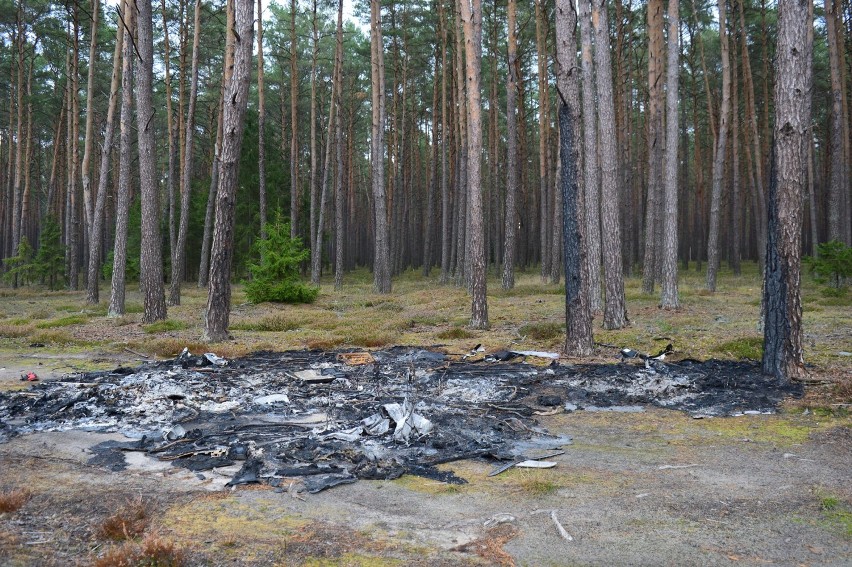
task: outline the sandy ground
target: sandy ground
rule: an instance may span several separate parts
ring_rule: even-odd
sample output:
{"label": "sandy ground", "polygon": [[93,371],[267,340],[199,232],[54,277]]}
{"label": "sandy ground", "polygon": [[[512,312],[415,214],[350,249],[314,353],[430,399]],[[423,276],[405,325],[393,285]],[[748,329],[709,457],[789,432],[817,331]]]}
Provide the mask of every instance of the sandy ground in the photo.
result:
{"label": "sandy ground", "polygon": [[[394,481],[362,481],[298,499],[270,488],[222,488],[233,471],[197,475],[133,453],[127,471],[113,472],[87,464],[91,446],[117,436],[82,432],[48,433],[18,437],[0,447],[0,489],[26,488],[33,496],[18,512],[0,514],[0,563],[7,565],[90,565],[114,544],[98,533],[106,517],[140,496],[151,516],[151,531],[182,545],[189,565],[851,565],[852,535],[849,521],[852,498],[852,420],[847,414],[828,416],[802,412],[696,420],[676,411],[651,409],[631,414],[574,412],[540,419],[551,432],[569,434],[575,439],[553,469],[536,471],[513,469],[489,479],[492,462],[467,461],[446,465],[471,482],[461,488],[410,476]],[[559,536],[552,512],[573,540]],[[833,511],[824,509],[829,498],[839,504]]]}

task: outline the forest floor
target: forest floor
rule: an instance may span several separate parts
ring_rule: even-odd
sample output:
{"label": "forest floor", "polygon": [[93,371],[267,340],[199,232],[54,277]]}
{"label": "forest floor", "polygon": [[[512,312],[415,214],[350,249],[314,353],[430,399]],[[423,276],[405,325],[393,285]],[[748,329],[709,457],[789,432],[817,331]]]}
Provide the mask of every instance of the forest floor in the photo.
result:
{"label": "forest floor", "polygon": [[[489,478],[490,463],[473,459],[444,466],[470,482],[459,487],[408,475],[396,480],[364,481],[296,499],[266,487],[215,490],[186,471],[136,458],[124,472],[112,472],[87,464],[91,446],[120,436],[77,431],[19,436],[0,446],[0,562],[5,565],[126,565],[147,553],[164,559],[181,556],[187,565],[760,565],[847,565],[852,563],[852,299],[849,290],[839,295],[815,284],[803,278],[805,358],[817,383],[807,386],[804,398],[787,400],[776,414],[696,420],[680,411],[650,408],[640,413],[574,412],[537,418],[547,430],[574,437],[551,470],[512,470]],[[564,300],[560,286],[541,284],[537,273],[520,274],[515,290],[504,292],[495,278],[489,281],[490,331],[466,329],[470,305],[465,291],[409,272],[395,279],[392,296],[373,295],[369,273],[351,274],[338,294],[327,281],[316,303],[304,306],[250,305],[236,286],[231,317],[232,341],[216,344],[200,343],[206,294],[194,287],[185,287],[182,306],[170,307],[167,322],[141,325],[141,298],[135,289],[128,294],[128,316],[107,319],[105,305],[86,308],[84,292],[0,289],[0,390],[26,388],[19,375],[32,371],[45,381],[67,373],[136,365],[148,359],[173,357],[186,346],[194,353],[210,351],[231,359],[258,350],[374,348],[396,345],[439,347],[446,352],[462,354],[481,343],[489,353],[501,349],[559,351],[564,335]],[[722,275],[717,294],[703,291],[703,277],[691,272],[681,275],[681,310],[659,311],[656,298],[641,295],[639,279],[627,280],[629,328],[604,332],[596,319],[595,340],[600,344],[590,362],[617,363],[619,346],[652,353],[671,341],[679,358],[760,359],[762,336],[757,330],[760,282],[753,265],[743,276]],[[551,510],[574,540],[568,542],[557,533]],[[17,496],[23,507],[5,513],[3,507]]]}

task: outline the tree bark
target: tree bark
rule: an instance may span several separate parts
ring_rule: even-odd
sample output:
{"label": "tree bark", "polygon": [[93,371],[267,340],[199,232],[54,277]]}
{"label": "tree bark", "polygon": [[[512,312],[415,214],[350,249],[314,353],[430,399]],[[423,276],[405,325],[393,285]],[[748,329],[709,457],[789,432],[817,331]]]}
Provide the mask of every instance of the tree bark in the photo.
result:
{"label": "tree bark", "polygon": [[374,242],[374,288],[376,292],[386,294],[391,292],[390,250],[384,174],[384,133],[385,115],[384,66],[383,45],[381,33],[381,8],[379,0],[370,0],[371,12],[371,30],[372,130],[371,169],[375,229]]}
{"label": "tree bark", "polygon": [[662,284],[660,308],[674,309],[679,306],[677,275],[678,226],[678,90],[680,69],[679,56],[680,52],[679,37],[679,0],[668,0],[668,39],[666,89],[666,123],[665,170],[663,208],[663,247],[661,256],[662,266]]}
{"label": "tree bark", "polygon": [[427,203],[425,217],[425,226],[423,242],[423,277],[429,277],[433,263],[434,234],[435,206],[435,201],[437,189],[438,164],[437,155],[440,137],[438,116],[439,90],[440,79],[438,74],[439,62],[439,47],[436,46],[434,60],[435,70],[433,81],[432,114],[431,119],[432,131],[431,148],[429,167],[430,167],[429,182],[427,186]]}
{"label": "tree bark", "polygon": [[205,287],[209,284],[210,268],[212,262],[211,251],[217,200],[220,179],[222,148],[224,135],[224,127],[223,123],[226,100],[226,92],[232,76],[235,49],[234,18],[233,0],[227,0],[226,7],[225,51],[224,60],[223,78],[221,83],[216,142],[214,146],[214,155],[211,170],[211,179],[207,203],[199,276],[198,287]]}
{"label": "tree bark", "polygon": [[716,291],[717,272],[719,267],[719,235],[721,199],[723,182],[731,100],[731,84],[728,35],[726,28],[726,0],[718,0],[719,28],[721,47],[722,91],[722,98],[720,109],[718,134],[715,147],[712,174],[712,180],[707,257],[706,288],[712,292]]}
{"label": "tree bark", "polygon": [[800,292],[800,276],[801,232],[806,163],[806,145],[811,130],[812,39],[813,3],[807,0],[778,0],[778,44],[776,52],[776,70],[774,140],[769,202],[769,227],[764,292],[765,302],[763,372],[784,381],[806,377],[803,359],[802,307]]}
{"label": "tree bark", "polygon": [[831,105],[830,110],[830,129],[828,154],[830,158],[828,181],[828,240],[835,240],[848,243],[845,227],[847,220],[843,218],[844,206],[844,191],[848,192],[850,188],[846,176],[846,167],[844,151],[844,120],[842,103],[843,91],[841,68],[841,58],[836,39],[836,28],[843,23],[837,11],[838,5],[832,0],[825,0],[825,15],[829,56]]}
{"label": "tree bark", "polygon": [[23,6],[19,4],[17,15],[17,32],[16,36],[17,54],[16,114],[17,118],[16,134],[14,183],[12,192],[11,233],[11,246],[7,248],[8,256],[13,256],[17,254],[21,236],[21,228],[22,222],[21,218],[22,184],[24,165],[23,155],[24,145],[24,76],[25,60],[24,49],[26,37],[23,19],[24,19]]}
{"label": "tree bark", "polygon": [[[89,237],[89,251],[87,285],[87,304],[95,304],[99,303],[99,287],[101,259],[101,252],[103,241],[104,210],[106,202],[109,167],[113,143],[115,111],[116,110],[122,65],[122,53],[124,41],[124,35],[120,19],[117,28],[115,51],[113,57],[113,63],[108,106],[103,145],[101,151],[100,176],[99,176],[91,229]],[[122,0],[118,10],[124,11],[123,7],[126,0]]]}
{"label": "tree bark", "polygon": [[481,82],[482,22],[481,0],[461,0],[461,15],[464,28],[467,89],[467,102],[468,118],[467,122],[468,158],[467,186],[468,190],[468,217],[470,221],[470,243],[468,263],[471,281],[472,310],[470,326],[475,329],[485,329],[489,327],[488,319],[484,236],[481,179],[481,155],[482,143],[480,86]]}
{"label": "tree bark", "polygon": [[242,145],[250,79],[254,28],[254,0],[232,0],[235,43],[232,74],[226,85],[223,112],[223,138],[218,189],[216,197],[216,218],[211,253],[209,289],[205,320],[204,340],[218,342],[228,339],[228,329],[231,293],[230,278],[233,254],[235,202],[239,160]]}
{"label": "tree bark", "polygon": [[258,189],[260,235],[261,239],[266,239],[267,207],[266,182],[265,133],[265,103],[264,80],[263,37],[262,12],[262,0],[257,0],[257,77],[258,99]]}
{"label": "tree bark", "polygon": [[447,103],[447,55],[448,51],[447,38],[446,18],[443,0],[438,0],[438,9],[441,46],[441,183],[441,272],[439,281],[443,284],[448,283],[450,270],[451,220],[450,201],[448,148],[450,136],[448,118],[449,109]]}
{"label": "tree bark", "polygon": [[131,148],[133,73],[135,53],[133,47],[133,32],[135,24],[135,2],[125,0],[123,4],[123,25],[122,84],[122,99],[120,121],[120,157],[116,212],[116,219],[110,301],[108,312],[109,317],[119,317],[125,313],[125,286],[128,220],[131,197]]}
{"label": "tree bark", "polygon": [[336,129],[336,105],[334,101],[334,96],[339,78],[339,67],[338,69],[336,57],[332,81],[332,95],[329,107],[328,125],[325,131],[329,133],[326,143],[322,177],[315,236],[313,241],[314,245],[311,255],[311,283],[316,286],[320,285],[322,257],[323,233],[325,229],[325,219],[328,196],[328,190],[333,144],[330,136]]}
{"label": "tree bark", "polygon": [[628,324],[625,302],[621,247],[621,235],[619,214],[618,161],[615,145],[616,134],[615,130],[612,73],[611,68],[608,18],[606,0],[594,0],[592,17],[595,34],[595,60],[599,123],[601,178],[601,223],[606,295],[603,326],[607,329],[620,329]]}
{"label": "tree bark", "polygon": [[601,312],[603,305],[601,298],[601,240],[600,217],[600,184],[596,120],[597,101],[596,103],[593,52],[593,36],[590,0],[580,0],[578,4],[579,8],[579,22],[581,41],[581,56],[583,107],[582,115],[584,139],[583,161],[585,212],[586,260],[588,265],[589,309],[593,314]]}
{"label": "tree bark", "polygon": [[539,105],[538,111],[539,123],[539,193],[540,219],[539,234],[541,261],[541,283],[546,283],[548,279],[550,262],[550,252],[549,239],[551,227],[549,220],[551,213],[549,206],[549,189],[547,179],[548,165],[547,161],[549,120],[548,113],[547,51],[544,18],[543,0],[535,0],[536,36],[537,61],[538,65],[538,83]]}
{"label": "tree bark", "polygon": [[743,74],[746,109],[746,119],[750,132],[754,155],[753,154],[754,166],[749,170],[754,172],[755,181],[752,198],[755,208],[754,219],[757,236],[759,263],[762,272],[764,265],[766,230],[766,213],[765,192],[763,170],[763,161],[755,101],[755,92],[747,42],[744,8],[745,1],[738,2],[741,39],[742,70]]}
{"label": "tree bark", "polygon": [[344,267],[344,184],[342,95],[343,24],[343,0],[338,1],[338,13],[336,47],[336,62],[337,74],[334,86],[335,90],[333,103],[337,106],[337,120],[335,129],[336,139],[336,172],[335,195],[335,249],[334,288],[338,291],[342,289],[342,279]]}
{"label": "tree bark", "polygon": [[317,218],[319,213],[318,166],[317,133],[316,129],[318,112],[316,86],[317,80],[316,73],[319,51],[318,18],[317,0],[312,0],[312,53],[310,77],[310,183],[309,239],[312,259],[315,255],[322,253],[316,248],[317,226]]}
{"label": "tree bark", "polygon": [[732,46],[731,70],[732,76],[732,102],[731,125],[731,160],[730,164],[731,172],[731,189],[730,208],[731,214],[730,223],[731,227],[729,249],[729,263],[735,277],[741,275],[741,226],[742,212],[740,202],[740,137],[738,73],[736,52],[737,48],[736,35],[734,30],[734,40]]}
{"label": "tree bark", "polygon": [[645,244],[643,266],[642,291],[646,294],[652,294],[660,261],[658,248],[662,243],[657,240],[658,225],[662,211],[660,198],[663,191],[663,149],[666,143],[663,121],[663,84],[664,70],[663,59],[664,55],[663,32],[663,0],[649,0],[647,7],[647,25],[649,38],[648,75],[648,138],[647,142],[648,160],[648,184],[645,214]]}
{"label": "tree bark", "polygon": [[84,207],[85,232],[90,235],[93,223],[93,214],[94,204],[92,194],[91,159],[93,144],[93,124],[94,112],[93,108],[94,96],[94,85],[95,65],[97,58],[97,35],[99,16],[99,0],[92,0],[92,10],[91,14],[92,22],[88,66],[85,136],[83,160],[81,166],[81,173]]}
{"label": "tree bark", "polygon": [[291,0],[290,7],[290,47],[291,51],[290,66],[290,93],[291,127],[290,150],[290,222],[291,238],[296,238],[298,234],[298,222],[300,198],[298,184],[298,101],[297,46],[296,24],[297,0]]}
{"label": "tree bark", "polygon": [[166,125],[168,141],[168,153],[167,186],[166,190],[168,214],[168,230],[172,283],[176,278],[177,248],[177,227],[175,179],[175,171],[178,159],[178,133],[173,108],[171,69],[170,56],[171,58],[170,37],[167,18],[166,0],[161,0],[161,5],[163,32],[164,69],[166,104]]}
{"label": "tree bark", "polygon": [[562,101],[558,114],[560,130],[559,176],[562,195],[563,249],[566,291],[566,339],[563,352],[569,356],[589,356],[593,350],[593,339],[588,297],[588,285],[583,280],[588,277],[584,231],[586,220],[584,212],[583,193],[578,188],[578,171],[579,149],[575,143],[579,138],[574,131],[580,128],[579,87],[579,74],[576,68],[576,43],[574,31],[577,23],[577,14],[571,0],[556,0],[556,37],[557,85]]}
{"label": "tree bark", "polygon": [[181,170],[180,189],[181,200],[180,217],[176,247],[176,253],[173,260],[172,271],[172,277],[169,301],[171,305],[179,305],[181,300],[181,287],[184,277],[184,273],[189,222],[189,212],[191,193],[191,183],[193,168],[195,117],[196,104],[198,91],[198,70],[200,27],[201,0],[195,1],[194,16],[193,45],[191,67],[190,90],[184,136],[183,165]]}
{"label": "tree bark", "polygon": [[137,10],[137,45],[140,61],[136,69],[136,112],[139,161],[140,187],[142,211],[142,229],[140,271],[140,285],[143,295],[143,323],[150,323],[167,317],[163,279],[162,242],[160,230],[160,198],[156,176],[156,155],[154,131],[155,123],[155,113],[153,105],[153,49],[151,0],[136,0]]}
{"label": "tree bark", "polygon": [[508,0],[507,12],[508,26],[508,68],[506,89],[507,143],[507,181],[505,210],[504,247],[504,259],[502,279],[502,288],[508,290],[514,287],[514,278],[518,221],[517,206],[516,202],[517,198],[519,181],[517,114],[517,39],[516,0]]}

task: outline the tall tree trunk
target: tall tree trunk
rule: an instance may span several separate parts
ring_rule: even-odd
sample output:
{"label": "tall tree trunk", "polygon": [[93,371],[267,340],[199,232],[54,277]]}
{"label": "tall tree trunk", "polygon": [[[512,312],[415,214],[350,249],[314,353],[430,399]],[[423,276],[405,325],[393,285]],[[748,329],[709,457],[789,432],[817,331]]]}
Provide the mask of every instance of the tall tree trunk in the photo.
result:
{"label": "tall tree trunk", "polygon": [[845,160],[844,142],[845,128],[842,102],[843,96],[843,89],[841,67],[841,58],[838,45],[836,28],[842,25],[838,3],[832,0],[825,0],[825,15],[829,56],[831,97],[829,146],[828,151],[830,159],[828,182],[828,239],[846,242],[847,238],[845,223],[849,220],[844,218],[844,192],[850,191],[849,183],[846,179],[847,167]]}
{"label": "tall tree trunk", "polygon": [[335,58],[335,64],[332,81],[332,95],[329,107],[329,117],[326,131],[328,135],[326,145],[320,196],[318,206],[318,211],[314,244],[311,255],[311,283],[316,286],[320,285],[322,257],[323,233],[325,229],[325,219],[328,196],[328,190],[331,162],[332,150],[334,146],[330,135],[335,131],[336,107],[334,100],[334,93],[337,87],[336,83],[339,79],[339,69]]}
{"label": "tall tree trunk", "polygon": [[[754,84],[747,41],[744,8],[745,1],[738,1],[741,39],[742,70],[743,74],[746,110],[746,121],[750,132],[754,155],[753,154],[754,165],[749,171],[753,171],[756,182],[753,188],[752,200],[755,210],[753,214],[757,236],[759,264],[762,272],[764,265],[766,230],[766,205],[764,196],[765,192],[763,169],[763,159],[761,151],[761,143],[758,127]],[[749,153],[747,149],[747,161]]]}
{"label": "tall tree trunk", "polygon": [[818,251],[817,246],[819,242],[818,231],[818,225],[816,205],[814,174],[814,143],[812,139],[808,139],[806,143],[807,145],[807,183],[809,206],[810,228],[810,255],[814,257],[818,256]]}
{"label": "tall tree trunk", "polygon": [[214,217],[215,213],[216,195],[218,191],[219,175],[223,128],[223,117],[225,82],[223,79],[220,91],[217,119],[217,132],[214,144],[211,171],[211,176],[205,213],[205,219],[202,240],[201,254],[197,287],[202,288],[207,286],[209,282],[210,250],[212,242]]}
{"label": "tall tree trunk", "polygon": [[450,270],[451,222],[449,176],[448,147],[450,138],[448,116],[449,111],[447,99],[447,57],[448,49],[446,19],[444,4],[444,0],[437,0],[438,6],[439,22],[441,45],[441,184],[441,272],[439,281],[443,284],[448,283]]}
{"label": "tall tree trunk", "polygon": [[122,97],[120,121],[120,154],[113,261],[110,302],[108,312],[109,317],[119,317],[125,313],[125,287],[128,221],[131,198],[131,164],[132,94],[133,70],[135,57],[133,35],[135,24],[135,2],[124,0],[123,5],[123,21],[122,88]]}
{"label": "tall tree trunk", "polygon": [[296,238],[298,234],[298,224],[300,197],[298,183],[298,99],[297,46],[296,24],[297,0],[291,0],[290,7],[290,48],[291,52],[290,63],[290,101],[291,119],[290,158],[290,224],[291,238]]}
{"label": "tall tree trunk", "polygon": [[27,164],[25,168],[24,175],[23,189],[21,201],[21,217],[20,240],[26,239],[29,244],[35,244],[35,239],[28,236],[28,228],[30,225],[30,184],[32,167],[33,139],[33,106],[32,85],[34,62],[34,55],[28,69],[26,87],[27,109],[26,142],[26,147],[24,153],[24,163]]}
{"label": "tall tree trunk", "polygon": [[739,99],[738,74],[736,51],[737,47],[736,36],[734,31],[734,39],[732,47],[733,55],[731,59],[732,85],[731,148],[731,194],[730,203],[731,217],[730,221],[731,227],[729,251],[730,249],[730,266],[735,276],[741,275],[741,222],[742,218],[740,200],[740,163],[739,159],[740,143]]}
{"label": "tall tree trunk", "polygon": [[343,42],[343,0],[339,0],[338,5],[337,37],[336,42],[336,59],[337,75],[335,83],[335,94],[333,102],[337,107],[337,119],[335,131],[336,136],[336,172],[335,195],[335,251],[334,284],[335,290],[341,290],[344,265],[344,181],[342,96],[343,92],[342,77]]}
{"label": "tall tree trunk", "polygon": [[226,84],[223,112],[223,140],[221,153],[220,178],[216,201],[216,218],[211,253],[209,289],[205,319],[204,339],[215,343],[228,339],[228,329],[231,293],[230,279],[233,253],[235,205],[239,159],[242,145],[250,79],[254,28],[254,0],[232,0],[235,43],[232,74]]}
{"label": "tall tree trunk", "polygon": [[556,0],[556,38],[557,84],[562,102],[559,108],[560,146],[559,173],[562,196],[563,250],[566,286],[566,339],[563,352],[569,356],[588,356],[593,350],[592,324],[587,291],[589,287],[583,280],[588,276],[584,232],[586,220],[583,210],[583,195],[578,186],[578,171],[579,149],[575,142],[580,139],[575,132],[580,128],[579,87],[579,75],[576,71],[576,43],[574,31],[577,23],[577,13],[571,0]]}
{"label": "tall tree trunk", "polygon": [[429,183],[427,187],[427,205],[425,217],[426,226],[424,232],[423,255],[423,277],[429,277],[433,263],[435,206],[437,188],[438,164],[438,154],[439,140],[442,135],[439,131],[438,111],[439,97],[439,87],[440,79],[438,74],[439,62],[439,48],[436,44],[434,61],[435,69],[433,81],[432,114],[431,118],[432,132],[430,163],[430,172]]}
{"label": "tall tree trunk", "polygon": [[66,262],[68,277],[68,285],[71,290],[77,290],[79,286],[80,256],[81,240],[79,195],[77,187],[79,160],[79,105],[78,88],[79,72],[79,6],[75,3],[73,13],[73,29],[70,74],[71,89],[69,103],[69,118],[71,125],[69,129],[69,145],[68,190],[67,234],[68,258]]}
{"label": "tall tree trunk", "polygon": [[[183,137],[185,147],[182,153],[184,162],[181,170],[180,189],[181,198],[180,217],[176,247],[176,254],[173,261],[169,303],[172,305],[179,305],[181,298],[181,287],[184,276],[186,249],[189,225],[189,212],[191,193],[191,181],[193,169],[194,132],[195,128],[195,115],[198,87],[198,70],[200,27],[201,0],[196,0],[194,11],[193,46],[191,66],[190,91],[185,128],[185,133]],[[217,133],[217,145],[219,136]]]}
{"label": "tall tree trunk", "polygon": [[381,8],[379,0],[370,0],[371,12],[371,38],[372,130],[371,171],[375,229],[374,242],[374,288],[377,293],[391,293],[391,280],[389,234],[384,174],[384,129],[385,121],[384,58],[381,31]]}
{"label": "tall tree trunk", "polygon": [[316,255],[321,253],[316,246],[318,207],[319,191],[318,184],[318,156],[316,127],[317,123],[317,101],[316,84],[317,80],[316,73],[319,50],[318,21],[318,15],[317,0],[312,0],[312,53],[310,79],[311,88],[310,93],[310,184],[309,239],[312,258]]}
{"label": "tall tree trunk", "polygon": [[233,65],[235,54],[235,31],[233,0],[227,0],[226,7],[226,21],[224,66],[220,94],[217,134],[212,165],[210,188],[208,193],[198,286],[205,287],[209,284],[210,272],[212,261],[212,242],[219,187],[221,169],[223,140],[225,135],[224,130],[224,110],[227,103],[225,97],[233,71]]}
{"label": "tall tree trunk", "polygon": [[93,214],[94,204],[92,194],[91,161],[93,142],[93,127],[94,111],[93,107],[94,97],[94,79],[97,56],[97,35],[99,16],[99,0],[92,0],[92,10],[91,14],[92,22],[89,51],[88,66],[85,134],[84,151],[81,167],[81,173],[84,208],[85,234],[90,235],[93,223]]}
{"label": "tall tree trunk", "polygon": [[12,244],[8,251],[10,256],[17,254],[21,235],[21,208],[23,171],[25,166],[23,162],[24,138],[24,76],[25,60],[24,49],[26,38],[23,19],[24,19],[23,6],[19,4],[17,15],[17,84],[15,89],[17,94],[16,109],[17,120],[16,133],[17,142],[15,146],[15,165],[14,182],[12,194],[11,235]]}
{"label": "tall tree trunk", "polygon": [[764,291],[765,304],[763,372],[784,381],[806,376],[803,358],[802,309],[800,287],[801,230],[806,163],[806,147],[811,130],[812,49],[813,3],[808,0],[779,0],[776,65],[774,140],[769,203],[769,229]]}
{"label": "tall tree trunk", "polygon": [[657,239],[657,226],[660,221],[661,210],[661,194],[663,190],[663,149],[666,143],[663,121],[663,79],[664,67],[663,62],[664,54],[663,31],[663,0],[649,0],[647,7],[647,25],[649,38],[648,77],[649,100],[647,117],[648,123],[648,178],[645,223],[645,243],[642,288],[643,293],[652,294],[660,260],[658,247],[661,243]]}
{"label": "tall tree trunk", "polygon": [[549,119],[547,115],[548,97],[547,64],[547,52],[544,17],[543,0],[535,0],[536,36],[537,61],[538,65],[539,123],[539,170],[540,220],[539,235],[541,259],[541,279],[544,284],[549,276],[550,257],[549,236],[551,228],[549,221],[550,213],[549,206],[549,189],[547,179],[547,173],[548,165],[547,160]]}
{"label": "tall tree trunk", "polygon": [[177,268],[177,226],[175,181],[178,156],[178,128],[175,120],[173,106],[171,69],[170,56],[171,56],[170,39],[167,17],[166,0],[161,0],[163,31],[164,68],[166,103],[166,125],[168,140],[168,155],[167,186],[166,190],[168,213],[168,227],[171,273],[171,280],[175,280]]}
{"label": "tall tree trunk", "polygon": [[[103,145],[101,150],[100,171],[92,222],[92,226],[89,238],[89,250],[87,288],[87,304],[95,304],[99,303],[99,274],[101,263],[101,252],[103,245],[104,210],[106,202],[110,158],[113,147],[114,125],[122,65],[122,52],[124,44],[124,35],[120,20],[117,26],[116,42],[114,54],[108,106]],[[119,11],[124,12],[125,0],[119,6]]]}
{"label": "tall tree trunk", "polygon": [[595,93],[593,51],[593,36],[590,0],[580,0],[578,4],[579,8],[579,22],[581,41],[581,56],[583,107],[582,117],[584,146],[583,161],[585,212],[586,261],[588,265],[589,309],[593,314],[601,312],[603,305],[601,298],[601,240],[600,217],[600,184],[596,120],[597,101]]}
{"label": "tall tree trunk", "polygon": [[517,199],[519,180],[517,114],[517,41],[516,0],[508,0],[507,14],[508,22],[508,68],[506,89],[507,143],[507,189],[506,187],[504,261],[502,279],[502,288],[508,290],[514,287],[514,273],[518,224]]}
{"label": "tall tree trunk", "polygon": [[606,0],[593,0],[593,9],[592,16],[595,33],[595,60],[599,126],[601,177],[601,223],[606,296],[603,326],[607,329],[618,329],[627,325],[628,321],[625,301],[621,246],[621,235],[619,214],[618,161],[615,145],[615,137],[613,87],[610,54],[609,31]]}
{"label": "tall tree trunk", "polygon": [[468,242],[467,230],[469,225],[468,168],[468,154],[469,150],[467,120],[469,119],[468,102],[465,87],[465,43],[463,25],[461,14],[461,3],[466,0],[457,0],[455,13],[456,45],[455,61],[456,81],[456,101],[458,109],[456,116],[457,138],[457,183],[455,205],[456,205],[455,248],[455,256],[454,269],[456,285],[460,286],[466,281]]}
{"label": "tall tree trunk", "polygon": [[266,239],[267,207],[266,182],[265,130],[265,105],[263,43],[262,10],[262,0],[257,0],[257,60],[258,116],[258,186],[260,233],[261,239]]}
{"label": "tall tree trunk", "polygon": [[467,123],[468,155],[468,217],[470,221],[470,245],[468,263],[471,282],[472,310],[470,326],[476,329],[488,328],[487,292],[481,181],[481,152],[482,144],[480,87],[481,82],[482,20],[481,0],[461,0],[461,15],[464,28],[466,69],[468,119]]}
{"label": "tall tree trunk", "polygon": [[140,61],[136,71],[136,107],[142,223],[141,255],[140,262],[140,287],[142,291],[144,311],[142,321],[147,324],[167,317],[163,279],[162,240],[160,230],[160,198],[156,176],[156,155],[154,129],[155,123],[155,113],[153,105],[153,45],[151,0],[136,0],[138,21],[137,26],[138,39],[137,44]]}
{"label": "tall tree trunk", "polygon": [[680,52],[679,37],[679,0],[668,0],[668,37],[666,91],[666,125],[665,168],[662,231],[664,237],[660,260],[662,261],[662,286],[660,307],[673,310],[679,306],[677,278],[678,226],[678,90],[680,68],[679,57]]}
{"label": "tall tree trunk", "polygon": [[719,266],[719,231],[721,210],[721,198],[723,182],[731,100],[731,84],[728,36],[726,26],[726,0],[718,0],[720,40],[721,44],[722,98],[720,109],[718,134],[716,138],[712,175],[712,183],[708,240],[707,247],[707,264],[706,287],[710,292],[715,292],[716,288],[717,273]]}

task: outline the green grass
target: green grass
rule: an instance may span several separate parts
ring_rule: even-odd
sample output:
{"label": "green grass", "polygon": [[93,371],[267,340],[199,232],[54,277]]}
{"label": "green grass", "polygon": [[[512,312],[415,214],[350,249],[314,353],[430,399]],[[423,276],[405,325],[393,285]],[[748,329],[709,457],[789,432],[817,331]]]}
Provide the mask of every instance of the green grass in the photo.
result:
{"label": "green grass", "polygon": [[821,496],[820,503],[821,511],[829,526],[840,531],[848,538],[852,538],[852,513],[837,496],[830,495]]}
{"label": "green grass", "polygon": [[166,319],[142,326],[145,332],[151,334],[182,330],[188,327],[187,323],[178,320],[170,319]]}
{"label": "green grass", "polygon": [[36,325],[37,328],[42,329],[46,329],[64,327],[82,324],[88,320],[88,315],[82,314],[77,314],[41,322]]}
{"label": "green grass", "polygon": [[438,338],[446,340],[453,339],[468,339],[474,336],[471,332],[461,327],[453,327],[440,332],[437,335]]}
{"label": "green grass", "polygon": [[565,325],[553,322],[543,322],[541,323],[534,323],[521,326],[519,332],[521,335],[533,340],[544,341],[556,338],[565,334]]}
{"label": "green grass", "polygon": [[235,323],[229,327],[233,330],[265,332],[279,332],[295,330],[300,328],[305,324],[305,320],[291,318],[283,315],[278,314],[265,317],[258,320],[245,320]]}
{"label": "green grass", "polygon": [[737,359],[761,360],[763,352],[763,337],[744,337],[724,342],[715,347],[714,351],[719,354]]}

